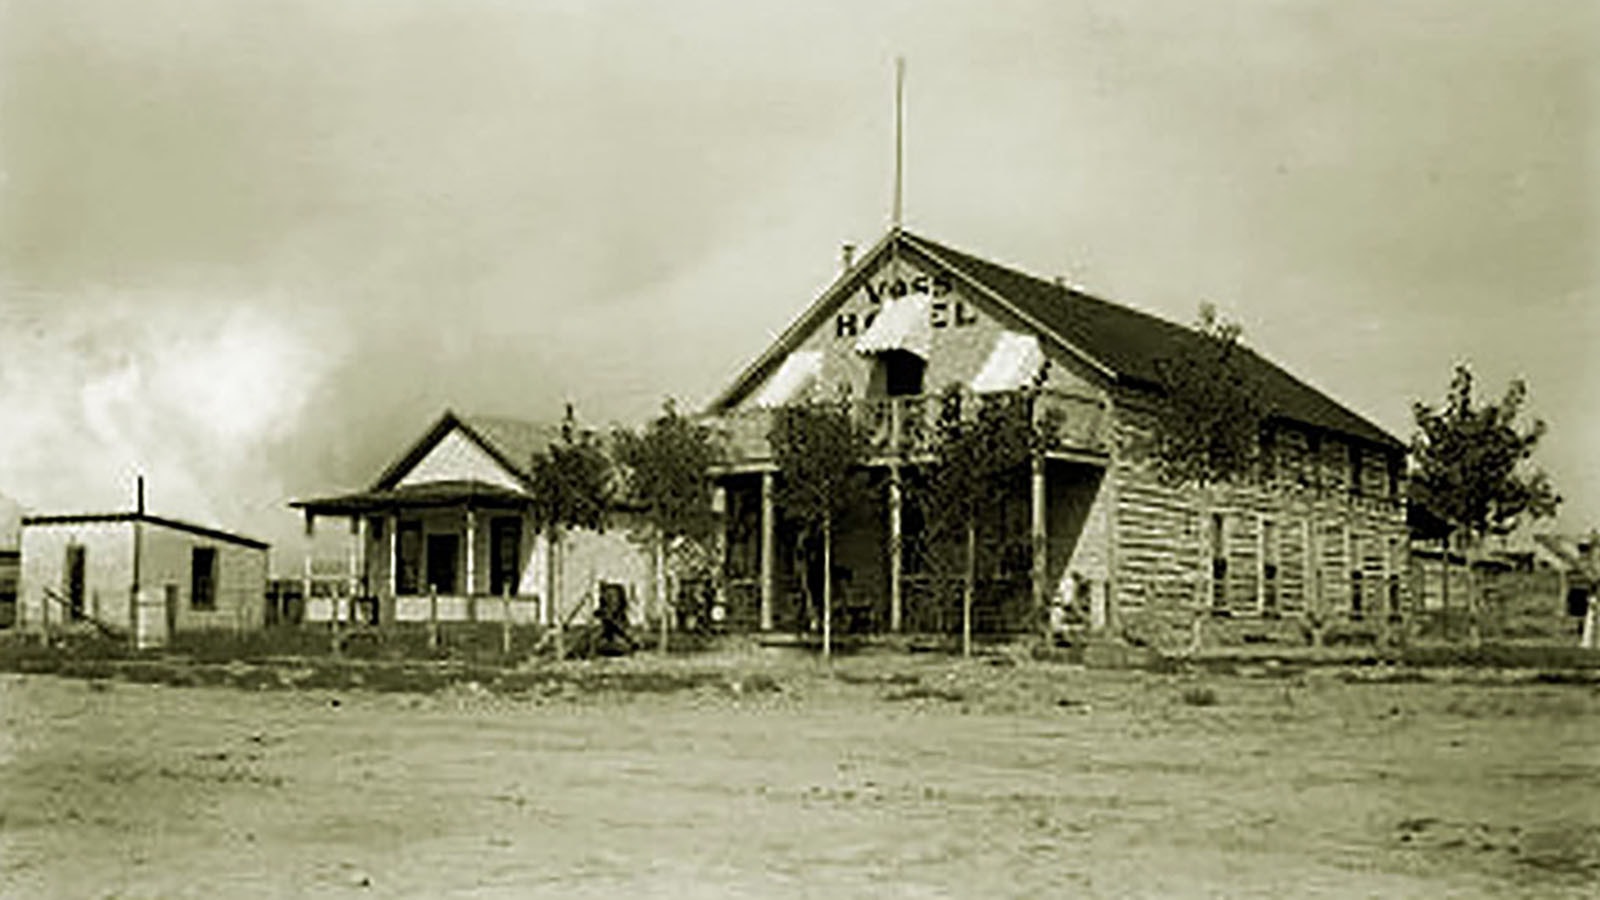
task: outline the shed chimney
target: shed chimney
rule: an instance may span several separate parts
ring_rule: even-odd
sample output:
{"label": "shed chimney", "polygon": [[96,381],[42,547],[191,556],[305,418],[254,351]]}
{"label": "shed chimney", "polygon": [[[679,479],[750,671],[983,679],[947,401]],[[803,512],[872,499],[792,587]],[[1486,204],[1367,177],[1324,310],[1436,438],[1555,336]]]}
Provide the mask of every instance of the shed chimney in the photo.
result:
{"label": "shed chimney", "polygon": [[854,260],[855,244],[847,242],[842,245],[841,254],[841,270],[846,273],[852,268]]}

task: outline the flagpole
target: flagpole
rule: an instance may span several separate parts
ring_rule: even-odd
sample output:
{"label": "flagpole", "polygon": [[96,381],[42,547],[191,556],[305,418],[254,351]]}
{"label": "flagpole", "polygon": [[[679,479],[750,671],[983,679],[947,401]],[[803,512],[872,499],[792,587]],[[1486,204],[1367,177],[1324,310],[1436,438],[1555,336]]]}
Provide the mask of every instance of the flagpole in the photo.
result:
{"label": "flagpole", "polygon": [[895,87],[895,161],[893,195],[892,225],[897,232],[903,225],[903,179],[904,175],[903,156],[905,58],[897,57],[895,61],[896,76]]}

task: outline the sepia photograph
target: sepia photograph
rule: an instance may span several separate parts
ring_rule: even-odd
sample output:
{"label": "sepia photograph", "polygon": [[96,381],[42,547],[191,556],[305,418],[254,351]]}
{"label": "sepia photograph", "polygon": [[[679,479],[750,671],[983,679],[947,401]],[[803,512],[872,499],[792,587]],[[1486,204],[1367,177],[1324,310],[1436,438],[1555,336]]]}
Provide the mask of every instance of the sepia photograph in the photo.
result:
{"label": "sepia photograph", "polygon": [[0,898],[1586,898],[1600,896],[1600,7],[1592,0],[855,0],[0,0]]}

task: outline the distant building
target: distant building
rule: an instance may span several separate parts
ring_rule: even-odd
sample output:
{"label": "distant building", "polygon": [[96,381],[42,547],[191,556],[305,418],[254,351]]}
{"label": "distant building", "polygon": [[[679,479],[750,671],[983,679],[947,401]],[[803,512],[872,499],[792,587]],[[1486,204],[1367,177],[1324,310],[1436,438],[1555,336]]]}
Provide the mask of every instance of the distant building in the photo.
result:
{"label": "distant building", "polygon": [[17,615],[16,604],[20,565],[19,539],[20,511],[16,503],[0,493],[0,630],[14,627]]}
{"label": "distant building", "polygon": [[93,626],[109,632],[137,631],[140,646],[162,645],[175,632],[209,629],[245,630],[263,626],[268,544],[242,535],[141,512],[24,516],[21,529],[21,578],[17,620],[20,627],[32,630]]}
{"label": "distant building", "polygon": [[15,627],[17,616],[17,598],[20,569],[20,552],[14,548],[0,549],[0,629],[7,629]]}
{"label": "distant building", "polygon": [[307,568],[307,587],[296,593],[281,585],[279,594],[287,612],[300,603],[305,621],[356,619],[372,623],[403,621],[499,621],[505,616],[522,623],[582,622],[591,620],[601,591],[626,598],[630,621],[644,623],[655,577],[648,548],[631,538],[627,510],[617,510],[604,533],[577,529],[565,534],[554,555],[547,535],[537,530],[530,513],[533,457],[561,437],[561,425],[498,417],[460,416],[448,411],[363,491],[291,502],[305,514],[309,533],[318,519],[343,519],[351,537],[345,590],[323,586],[331,574]]}

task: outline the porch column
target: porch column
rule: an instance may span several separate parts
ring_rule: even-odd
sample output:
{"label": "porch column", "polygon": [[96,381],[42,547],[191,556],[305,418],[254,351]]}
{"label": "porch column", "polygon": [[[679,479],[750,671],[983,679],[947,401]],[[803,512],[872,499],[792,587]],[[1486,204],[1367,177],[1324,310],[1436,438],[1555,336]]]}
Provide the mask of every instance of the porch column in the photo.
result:
{"label": "porch column", "polygon": [[398,594],[398,541],[399,517],[397,513],[391,511],[386,515],[387,561],[387,592],[392,601]]}
{"label": "porch column", "polygon": [[1036,623],[1042,633],[1049,629],[1048,604],[1050,594],[1048,584],[1046,482],[1046,468],[1044,456],[1035,454],[1032,460],[1031,469],[1031,528],[1030,539],[1032,558],[1033,604]]}
{"label": "porch column", "polygon": [[470,598],[475,593],[476,575],[476,552],[477,520],[476,511],[469,505],[464,512],[465,549],[464,558],[464,592],[468,598],[469,618],[475,619],[475,608]]}
{"label": "porch column", "polygon": [[347,550],[347,598],[346,619],[354,622],[356,615],[355,610],[357,598],[362,594],[361,562],[362,550],[365,538],[365,517],[360,514],[352,514],[349,521],[349,536]]}
{"label": "porch column", "polygon": [[889,529],[889,545],[890,631],[896,633],[902,631],[903,621],[902,568],[903,540],[902,515],[903,492],[900,465],[891,465],[889,472],[888,499]]}
{"label": "porch column", "polygon": [[315,520],[314,514],[307,510],[304,519],[304,532],[302,544],[303,559],[302,572],[302,598],[303,608],[309,608],[312,597]]}
{"label": "porch column", "polygon": [[773,627],[773,611],[776,588],[775,575],[776,536],[775,531],[775,475],[771,472],[763,472],[761,478],[761,517],[759,626],[761,631],[770,631]]}

